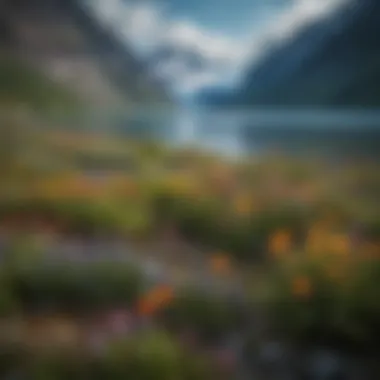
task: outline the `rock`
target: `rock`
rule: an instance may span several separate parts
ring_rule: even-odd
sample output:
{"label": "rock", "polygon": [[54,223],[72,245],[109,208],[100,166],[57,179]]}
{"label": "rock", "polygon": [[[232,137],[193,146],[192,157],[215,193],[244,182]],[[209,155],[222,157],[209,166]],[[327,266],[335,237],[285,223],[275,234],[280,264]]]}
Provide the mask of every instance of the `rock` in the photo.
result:
{"label": "rock", "polygon": [[332,351],[326,350],[317,350],[312,353],[310,357],[309,366],[308,370],[310,379],[315,380],[344,380],[348,379],[348,375],[344,361],[344,359],[338,354]]}
{"label": "rock", "polygon": [[262,345],[259,355],[261,359],[262,362],[271,365],[277,364],[281,362],[283,360],[285,353],[284,347],[279,342],[271,341],[273,342],[268,342]]}

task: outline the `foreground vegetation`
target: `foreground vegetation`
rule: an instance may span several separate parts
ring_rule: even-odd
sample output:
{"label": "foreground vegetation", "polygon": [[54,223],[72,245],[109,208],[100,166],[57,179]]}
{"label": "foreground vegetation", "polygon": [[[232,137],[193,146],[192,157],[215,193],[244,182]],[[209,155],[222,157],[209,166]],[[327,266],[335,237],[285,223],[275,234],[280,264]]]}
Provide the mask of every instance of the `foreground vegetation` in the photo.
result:
{"label": "foreground vegetation", "polygon": [[[63,157],[71,157],[71,163],[76,169],[37,176],[17,195],[3,199],[0,210],[4,229],[8,231],[24,228],[67,236],[74,233],[89,236],[105,235],[147,240],[168,239],[191,242],[213,257],[216,253],[224,259],[224,265],[257,273],[258,268],[268,278],[252,279],[254,297],[259,297],[271,316],[281,315],[281,321],[272,321],[279,333],[290,334],[291,338],[308,338],[339,335],[339,339],[367,342],[378,336],[379,296],[376,284],[379,279],[380,228],[377,195],[380,188],[380,179],[374,163],[347,162],[336,168],[311,159],[301,162],[285,158],[266,158],[253,162],[231,162],[190,150],[180,152],[152,145],[128,142],[111,145],[108,137],[93,137],[87,146],[80,145],[79,136],[68,134],[66,138],[50,139]],[[110,149],[114,158],[119,164],[117,170],[102,170],[100,179],[86,166],[89,160],[78,159],[85,154],[99,164],[110,155]],[[82,298],[90,302],[91,298],[87,295]],[[80,274],[71,278],[87,277]]]}
{"label": "foreground vegetation", "polygon": [[58,349],[42,349],[29,351],[16,346],[1,347],[1,359],[0,372],[2,376],[21,374],[29,379],[38,380],[54,378],[55,379],[123,379],[128,378],[150,380],[160,379],[164,380],[171,379],[205,379],[217,376],[227,379],[226,374],[218,373],[211,364],[199,355],[185,349],[178,344],[164,332],[158,331],[141,332],[125,340],[115,339],[100,356],[76,350]]}
{"label": "foreground vegetation", "polygon": [[[321,344],[361,352],[378,350],[380,312],[380,226],[378,196],[380,188],[380,178],[376,163],[347,161],[336,165],[309,157],[302,161],[273,155],[254,160],[231,161],[190,149],[181,151],[151,143],[114,140],[105,135],[49,132],[33,133],[44,158],[36,163],[27,156],[16,154],[17,162],[3,171],[0,202],[0,221],[2,245],[2,266],[0,274],[0,309],[5,322],[38,314],[64,313],[70,321],[116,307],[128,310],[161,326],[145,335],[131,336],[114,351],[112,341],[100,357],[93,357],[87,351],[74,358],[61,352],[49,354],[4,342],[4,357],[10,357],[1,366],[7,371],[10,362],[33,378],[115,378],[128,377],[142,379],[198,379],[219,377],[198,356],[178,348],[178,335],[190,329],[204,345],[215,343],[230,332],[245,329],[253,314],[260,314],[265,323],[256,325],[256,329],[265,329],[266,336],[301,345]],[[64,241],[73,237],[90,241],[99,238],[138,242],[176,242],[174,254],[180,261],[185,253],[181,250],[185,243],[199,248],[201,262],[225,278],[235,275],[247,278],[248,307],[239,309],[229,301],[197,292],[192,289],[176,289],[164,284],[148,284],[137,268],[127,265],[83,264],[48,265],[46,254],[51,241]],[[167,351],[163,359],[156,351]],[[261,344],[254,333],[255,344]]]}

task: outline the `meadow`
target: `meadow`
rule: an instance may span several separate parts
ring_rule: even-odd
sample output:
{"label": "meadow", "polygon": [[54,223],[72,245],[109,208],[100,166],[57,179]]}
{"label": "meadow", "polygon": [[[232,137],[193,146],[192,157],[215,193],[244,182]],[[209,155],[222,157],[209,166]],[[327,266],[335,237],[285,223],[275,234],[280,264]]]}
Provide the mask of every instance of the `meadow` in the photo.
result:
{"label": "meadow", "polygon": [[[50,131],[33,133],[33,143],[21,144],[12,166],[4,167],[0,203],[2,257],[0,301],[3,327],[16,322],[14,336],[3,338],[2,347],[32,379],[67,378],[63,368],[76,378],[84,378],[193,379],[220,376],[211,373],[223,367],[204,364],[188,342],[180,349],[175,348],[184,333],[190,331],[202,349],[217,345],[228,333],[239,332],[246,335],[251,356],[262,341],[276,339],[298,346],[322,345],[360,354],[364,352],[376,353],[380,329],[380,231],[379,206],[380,176],[376,162],[354,159],[342,160],[338,163],[315,157],[294,158],[276,153],[233,160],[193,148],[179,149],[161,144],[112,137],[104,134]],[[49,260],[49,254],[66,241],[82,242],[117,241],[130,244],[143,259],[147,250],[167,267],[174,265],[196,283],[202,270],[226,283],[232,279],[239,279],[243,285],[242,300],[238,307],[229,299],[188,287],[177,287],[163,279],[151,285],[133,264],[94,263],[80,264],[74,260],[54,265]],[[93,315],[117,308],[133,314],[139,321],[148,320],[151,326],[127,335],[118,351],[113,351],[118,339],[107,341],[107,352],[111,355],[93,356],[77,342]],[[81,362],[66,354],[49,355],[41,348],[31,350],[28,345],[32,339],[19,337],[25,326],[36,315],[60,325],[71,322],[71,347],[81,348]],[[1,368],[8,374],[10,360],[6,359]],[[109,245],[104,245],[102,257],[107,260]],[[62,344],[52,352],[61,352],[66,346]],[[224,376],[235,376],[222,369]],[[252,318],[260,320],[252,326]]]}

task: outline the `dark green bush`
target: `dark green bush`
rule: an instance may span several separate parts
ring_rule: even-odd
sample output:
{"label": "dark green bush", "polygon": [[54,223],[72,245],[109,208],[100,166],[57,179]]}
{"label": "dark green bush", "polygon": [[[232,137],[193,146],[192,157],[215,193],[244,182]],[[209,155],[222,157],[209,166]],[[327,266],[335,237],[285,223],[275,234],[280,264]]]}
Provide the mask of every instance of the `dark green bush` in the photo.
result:
{"label": "dark green bush", "polygon": [[25,224],[36,218],[63,226],[67,233],[77,233],[87,235],[92,235],[98,233],[104,234],[107,233],[124,234],[130,232],[136,232],[149,229],[149,218],[145,218],[147,223],[138,224],[134,223],[136,218],[146,211],[141,209],[138,213],[125,205],[88,200],[63,200],[36,198],[28,198],[26,199],[10,199],[0,202],[0,220],[9,217],[16,217],[18,223]]}
{"label": "dark green bush", "polygon": [[136,336],[127,340],[120,340],[110,344],[102,356],[93,356],[89,353],[67,352],[15,352],[8,350],[5,357],[9,360],[1,368],[3,374],[19,373],[31,380],[45,380],[49,379],[60,380],[102,380],[106,379],[119,380],[130,379],[135,380],[205,380],[217,377],[217,371],[210,362],[205,361],[201,356],[187,351],[178,345],[174,340],[164,333],[157,331],[142,332]]}
{"label": "dark green bush", "polygon": [[4,379],[13,372],[22,368],[26,354],[25,350],[24,350],[19,346],[15,344],[5,343],[0,343],[0,378]]}
{"label": "dark green bush", "polygon": [[256,213],[245,219],[240,219],[230,213],[222,202],[211,199],[195,199],[178,195],[160,193],[155,199],[154,206],[157,219],[156,223],[167,221],[173,223],[178,229],[182,235],[191,241],[195,241],[209,247],[227,252],[242,261],[263,260],[262,253],[270,235],[280,229],[290,230],[297,241],[302,241],[310,224],[312,215],[311,211],[293,204],[285,204],[275,205],[264,211]]}
{"label": "dark green bush", "polygon": [[162,313],[161,317],[163,322],[170,328],[176,330],[185,328],[190,328],[197,332],[203,338],[207,341],[212,341],[217,340],[228,331],[233,331],[241,327],[242,317],[240,311],[234,304],[229,302],[214,295],[207,295],[195,290],[189,289],[178,294],[176,298]]}
{"label": "dark green bush", "polygon": [[[304,255],[303,257],[276,264],[267,278],[267,292],[264,298],[264,305],[268,319],[275,333],[292,341],[306,343],[331,345],[345,348],[367,349],[375,346],[380,334],[380,293],[377,285],[380,280],[380,260],[358,260],[351,264],[351,268],[338,280],[331,277],[328,270],[330,266],[327,258],[317,261]],[[305,295],[299,295],[294,287],[294,282],[301,278],[308,282],[311,289],[305,288]],[[332,262],[332,269],[345,265],[344,260],[340,262]]]}
{"label": "dark green bush", "polygon": [[143,280],[139,272],[134,268],[128,265],[80,264],[72,264],[50,265],[41,263],[37,265],[20,265],[9,269],[6,275],[6,287],[21,306],[27,310],[52,309],[61,310],[84,311],[112,306],[131,306],[140,295],[143,285]]}
{"label": "dark green bush", "polygon": [[49,353],[46,352],[42,353],[38,353],[30,358],[21,369],[27,373],[27,378],[31,380],[45,380],[52,379],[57,380],[78,379],[90,379],[91,373],[90,360],[85,357],[81,357],[77,355],[60,352],[53,352]]}

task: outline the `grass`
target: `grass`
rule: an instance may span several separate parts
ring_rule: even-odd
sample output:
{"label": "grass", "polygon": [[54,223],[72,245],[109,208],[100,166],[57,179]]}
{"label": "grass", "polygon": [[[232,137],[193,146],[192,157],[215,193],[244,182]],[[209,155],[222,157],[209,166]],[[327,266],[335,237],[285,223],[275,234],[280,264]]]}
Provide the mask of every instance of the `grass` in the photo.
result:
{"label": "grass", "polygon": [[[377,326],[367,315],[377,315],[376,295],[373,291],[378,276],[366,268],[366,258],[371,247],[373,259],[377,264],[380,239],[378,202],[375,196],[380,182],[379,172],[372,162],[357,164],[343,162],[339,171],[322,162],[305,157],[302,162],[283,157],[266,157],[252,161],[231,161],[192,150],[180,151],[155,144],[116,139],[110,136],[51,132],[45,134],[44,144],[54,158],[68,164],[67,169],[48,173],[35,171],[35,175],[24,179],[23,184],[11,197],[2,197],[0,211],[3,227],[26,227],[37,224],[57,230],[63,237],[75,233],[98,235],[107,233],[160,244],[164,241],[187,243],[202,249],[201,265],[210,269],[210,259],[216,256],[224,256],[238,274],[246,273],[248,287],[252,288],[254,302],[263,306],[270,316],[289,315],[285,325],[273,318],[273,328],[294,339],[314,339],[322,331],[327,334],[334,328],[342,336],[353,341],[370,342],[370,334],[377,334]],[[339,257],[337,266],[343,267],[348,252],[361,259],[347,281],[350,291],[337,293],[337,285],[329,280],[322,270],[332,258]],[[315,264],[313,255],[309,254],[310,245],[319,245],[320,257],[324,259],[316,271],[292,266],[301,253],[307,269]],[[310,287],[317,292],[306,302],[297,300],[297,294]],[[100,167],[102,162],[108,163],[101,180],[92,178],[92,170]],[[187,255],[180,251],[184,245],[179,244],[172,262],[181,261]],[[309,236],[318,226],[320,230],[319,241],[310,242]],[[295,296],[292,291],[292,280],[299,284]],[[324,294],[329,294],[329,302],[325,303],[320,301]],[[357,243],[353,237],[358,228],[361,236]],[[343,311],[349,316],[347,320],[341,321]],[[294,309],[288,308],[283,309],[284,305],[294,305]],[[318,331],[312,337],[307,331]],[[340,305],[338,311],[330,305]],[[287,277],[282,277],[285,266]]]}
{"label": "grass", "polygon": [[45,110],[57,107],[62,107],[70,109],[79,105],[79,100],[67,89],[65,89],[50,80],[44,75],[29,65],[14,57],[7,56],[0,59],[0,103],[2,107],[7,107],[19,104],[28,105],[36,109]]}

